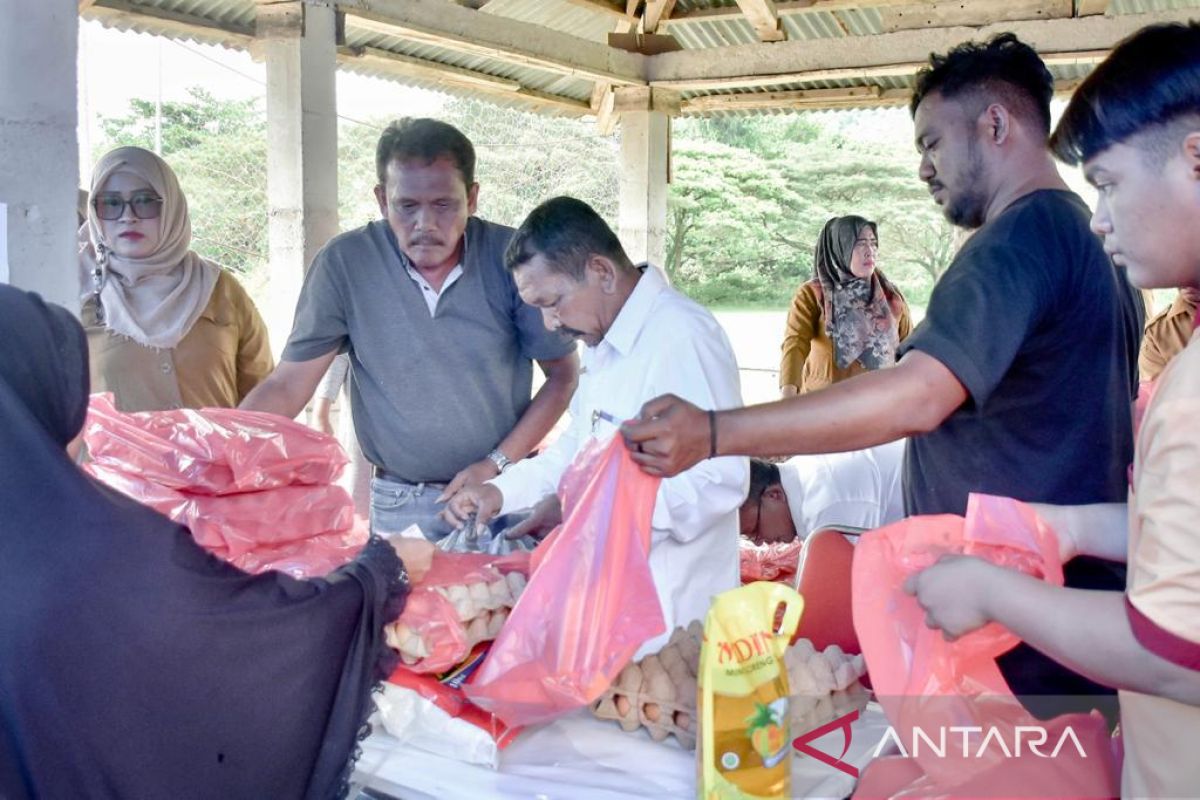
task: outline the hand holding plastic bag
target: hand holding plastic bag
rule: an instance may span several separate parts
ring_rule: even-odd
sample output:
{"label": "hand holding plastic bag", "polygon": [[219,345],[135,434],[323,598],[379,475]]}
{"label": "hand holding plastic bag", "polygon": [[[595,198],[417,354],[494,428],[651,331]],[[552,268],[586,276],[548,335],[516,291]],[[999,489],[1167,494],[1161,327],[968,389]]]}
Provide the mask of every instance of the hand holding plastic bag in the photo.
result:
{"label": "hand holding plastic bag", "polygon": [[533,724],[590,704],[603,693],[642,644],[666,629],[648,561],[652,515],[660,479],[646,474],[632,461],[620,436],[606,442],[594,441],[583,449],[559,482],[564,521],[533,553],[533,575],[482,666],[465,688],[469,699],[511,725]]}
{"label": "hand holding plastic bag", "polygon": [[[971,494],[965,519],[952,515],[913,517],[864,535],[857,546],[853,566],[853,617],[875,692],[898,738],[912,753],[913,759],[879,759],[866,774],[856,796],[969,796],[1108,797],[1115,790],[1106,722],[1098,715],[1066,715],[1044,724],[1028,713],[1008,688],[994,659],[1019,643],[1017,637],[995,622],[950,642],[940,632],[926,627],[924,610],[902,589],[906,579],[948,554],[972,555],[1062,586],[1063,574],[1056,534],[1029,506],[1011,499]],[[1068,727],[1087,753],[1079,759],[1075,747],[1051,760],[1009,754],[1022,730],[1046,732],[1050,752]],[[912,742],[924,735],[936,744],[949,733],[950,747],[912,748]],[[959,747],[959,739],[966,743],[967,730],[978,731],[977,740],[996,731],[988,747],[978,740]]]}

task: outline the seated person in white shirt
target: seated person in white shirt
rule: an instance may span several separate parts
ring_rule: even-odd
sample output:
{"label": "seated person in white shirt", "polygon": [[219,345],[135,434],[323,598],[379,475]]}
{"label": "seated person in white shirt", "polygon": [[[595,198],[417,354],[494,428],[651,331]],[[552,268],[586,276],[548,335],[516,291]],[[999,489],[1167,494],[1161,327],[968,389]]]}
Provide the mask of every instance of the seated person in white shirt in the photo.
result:
{"label": "seated person in white shirt", "polygon": [[815,531],[831,527],[872,529],[898,521],[904,517],[900,480],[904,441],[900,440],[868,449],[840,453],[796,456],[778,465],[759,459],[751,459],[749,494],[739,513],[740,533],[758,544],[794,541],[797,537],[804,538]]}
{"label": "seated person in white shirt", "polygon": [[[585,202],[560,196],[544,203],[532,212],[513,237],[505,257],[523,301],[541,310],[546,327],[583,340],[582,371],[570,408],[571,424],[558,440],[541,454],[514,464],[492,480],[464,488],[448,504],[444,515],[453,524],[460,524],[474,511],[480,524],[497,515],[537,505],[534,522],[521,526],[519,534],[552,527],[560,515],[555,494],[561,475],[588,440],[616,435],[617,427],[594,412],[604,412],[619,421],[636,416],[643,402],[664,393],[673,393],[709,407],[726,408],[741,406],[738,366],[726,335],[709,311],[668,286],[660,269],[632,263],[609,226]],[[638,656],[659,650],[673,627],[705,618],[712,595],[738,586],[738,509],[746,495],[748,476],[747,458],[713,458],[661,483],[652,519],[651,565],[668,632],[644,644]]]}

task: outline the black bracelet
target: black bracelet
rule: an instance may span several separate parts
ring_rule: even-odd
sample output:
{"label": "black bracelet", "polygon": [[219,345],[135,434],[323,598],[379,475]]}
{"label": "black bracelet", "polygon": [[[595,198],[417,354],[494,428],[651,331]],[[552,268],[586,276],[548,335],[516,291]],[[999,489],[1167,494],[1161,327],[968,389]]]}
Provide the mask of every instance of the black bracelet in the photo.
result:
{"label": "black bracelet", "polygon": [[713,409],[708,411],[710,435],[710,449],[709,458],[715,458],[717,455],[717,434],[716,413]]}

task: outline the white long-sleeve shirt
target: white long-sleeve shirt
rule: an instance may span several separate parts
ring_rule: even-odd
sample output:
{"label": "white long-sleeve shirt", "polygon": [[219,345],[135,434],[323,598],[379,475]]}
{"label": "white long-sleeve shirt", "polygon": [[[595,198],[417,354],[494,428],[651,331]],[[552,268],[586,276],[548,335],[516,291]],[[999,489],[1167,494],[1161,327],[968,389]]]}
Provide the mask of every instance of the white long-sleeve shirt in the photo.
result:
{"label": "white long-sleeve shirt", "polygon": [[798,455],[779,464],[780,480],[798,536],[801,540],[820,528],[839,526],[874,529],[904,518],[901,485],[902,462],[905,440],[896,441],[861,450],[827,454]]}
{"label": "white long-sleeve shirt", "polygon": [[[668,286],[659,270],[647,267],[601,343],[584,349],[579,384],[571,402],[571,424],[555,443],[536,457],[516,463],[490,482],[501,490],[504,499],[502,514],[525,508],[556,491],[561,476],[583,446],[593,438],[609,438],[617,428],[603,419],[593,422],[593,411],[605,411],[619,420],[635,418],[644,402],[670,392],[703,408],[725,409],[742,405],[736,360],[725,333],[709,311]],[[738,509],[748,492],[748,460],[740,456],[707,460],[661,484],[652,518],[652,540],[649,560],[668,630],[661,636],[644,643],[634,658],[660,650],[674,626],[705,618],[712,595],[739,586]]]}

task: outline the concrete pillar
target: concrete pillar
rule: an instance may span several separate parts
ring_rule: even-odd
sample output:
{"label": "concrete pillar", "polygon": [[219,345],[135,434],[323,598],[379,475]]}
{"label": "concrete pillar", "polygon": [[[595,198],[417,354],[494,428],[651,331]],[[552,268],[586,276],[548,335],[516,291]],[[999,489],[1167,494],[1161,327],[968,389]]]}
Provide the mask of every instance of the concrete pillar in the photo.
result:
{"label": "concrete pillar", "polygon": [[337,201],[337,132],[335,88],[337,15],[331,5],[311,0],[261,3],[257,10],[257,55],[266,61],[267,86],[268,194],[269,216],[269,303],[262,311],[269,330],[272,347],[278,357],[286,341],[305,272],[319,248],[338,232]]}
{"label": "concrete pillar", "polygon": [[670,119],[679,112],[679,95],[643,87],[614,89],[614,113],[619,116],[621,128],[620,187],[618,219],[618,234],[629,255],[635,262],[647,260],[662,267],[666,251],[667,205],[670,153]]}
{"label": "concrete pillar", "polygon": [[78,24],[78,0],[45,0],[33,4],[24,0],[0,0],[0,203],[4,203],[5,252],[0,253],[0,280],[37,293],[78,313],[80,286],[75,235],[78,226],[76,212],[79,166],[77,138],[76,63]]}

